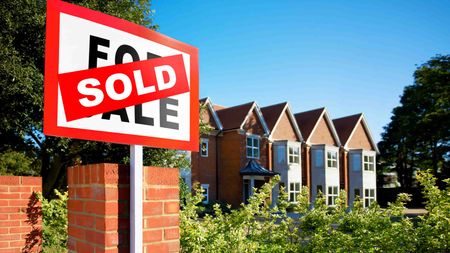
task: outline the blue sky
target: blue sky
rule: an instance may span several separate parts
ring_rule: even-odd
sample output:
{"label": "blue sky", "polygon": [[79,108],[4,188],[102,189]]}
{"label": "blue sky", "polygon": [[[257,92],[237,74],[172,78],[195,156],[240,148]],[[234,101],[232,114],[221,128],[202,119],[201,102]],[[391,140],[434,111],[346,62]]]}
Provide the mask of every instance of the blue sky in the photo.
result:
{"label": "blue sky", "polygon": [[375,139],[379,141],[383,126],[389,123],[392,109],[398,105],[404,86],[412,84],[415,68],[437,54],[450,54],[450,1],[260,1],[236,1],[152,0],[155,21],[160,27],[159,32],[197,47],[200,53],[200,97],[210,96],[214,103],[229,106],[255,101],[261,106],[288,101],[295,113],[326,106],[332,119],[361,112],[365,115]]}

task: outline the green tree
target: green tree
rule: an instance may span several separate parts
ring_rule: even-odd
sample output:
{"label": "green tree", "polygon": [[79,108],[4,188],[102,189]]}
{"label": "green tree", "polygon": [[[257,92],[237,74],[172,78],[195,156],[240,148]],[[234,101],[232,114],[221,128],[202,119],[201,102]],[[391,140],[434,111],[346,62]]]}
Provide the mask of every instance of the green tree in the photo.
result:
{"label": "green tree", "polygon": [[[45,22],[46,0],[17,0],[15,1],[1,1],[0,6],[0,25],[1,29],[0,44],[0,103],[3,107],[0,111],[0,153],[13,151],[25,155],[31,161],[29,170],[39,173],[43,176],[44,195],[52,194],[54,188],[63,188],[66,184],[66,168],[71,165],[101,162],[127,163],[129,159],[129,147],[125,145],[120,145],[46,136],[42,134],[43,104],[44,43],[45,35]],[[150,1],[138,0],[134,1],[124,0],[113,1],[91,0],[75,0],[70,2],[115,16],[154,29],[158,28],[153,23]],[[144,164],[157,166],[184,167],[188,166],[182,154],[172,150],[144,148]],[[17,170],[11,170],[16,174],[22,174]],[[7,156],[4,160],[12,161]]]}
{"label": "green tree", "polygon": [[414,76],[414,84],[406,87],[400,100],[400,106],[394,108],[390,123],[385,127],[379,147],[381,151],[381,159],[385,167],[392,168],[397,171],[403,187],[410,188],[413,183],[413,174],[415,170],[432,169],[434,175],[441,179],[448,177],[450,153],[450,61],[450,55],[442,56],[438,55],[416,69]]}

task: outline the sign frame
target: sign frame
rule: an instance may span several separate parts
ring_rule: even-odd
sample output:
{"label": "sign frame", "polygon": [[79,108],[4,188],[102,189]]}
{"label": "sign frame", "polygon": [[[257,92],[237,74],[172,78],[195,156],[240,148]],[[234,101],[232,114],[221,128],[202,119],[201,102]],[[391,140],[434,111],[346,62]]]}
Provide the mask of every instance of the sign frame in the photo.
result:
{"label": "sign frame", "polygon": [[[182,150],[198,151],[199,141],[199,77],[198,50],[197,48],[141,26],[122,19],[111,16],[103,13],[65,2],[56,0],[49,0],[47,4],[46,44],[45,51],[44,106],[44,134],[48,135],[82,139],[87,140],[100,141],[131,145],[135,144],[159,148],[177,149]],[[190,119],[189,140],[178,140],[127,134],[65,127],[57,125],[58,101],[58,79],[59,57],[60,19],[60,13],[68,14],[83,19],[103,25],[152,41],[188,54],[190,55]],[[95,139],[91,138],[95,135]]]}

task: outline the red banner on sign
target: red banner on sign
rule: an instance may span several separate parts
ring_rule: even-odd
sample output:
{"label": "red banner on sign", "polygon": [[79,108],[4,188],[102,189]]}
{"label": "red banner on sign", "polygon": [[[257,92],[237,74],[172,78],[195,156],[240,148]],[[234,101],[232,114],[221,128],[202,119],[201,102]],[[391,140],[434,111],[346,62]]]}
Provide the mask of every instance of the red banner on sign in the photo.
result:
{"label": "red banner on sign", "polygon": [[58,76],[63,103],[67,121],[70,121],[135,105],[151,101],[184,93],[189,91],[189,87],[182,55],[172,56],[152,59],[148,60],[91,69],[61,74]]}

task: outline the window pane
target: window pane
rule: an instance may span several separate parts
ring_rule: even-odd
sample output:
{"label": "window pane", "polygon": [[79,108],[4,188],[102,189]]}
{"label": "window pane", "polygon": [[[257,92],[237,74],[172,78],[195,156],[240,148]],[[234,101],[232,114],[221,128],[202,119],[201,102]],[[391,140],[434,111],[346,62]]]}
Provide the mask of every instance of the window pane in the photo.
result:
{"label": "window pane", "polygon": [[292,191],[294,190],[294,184],[292,183],[290,183],[290,187],[289,190]]}
{"label": "window pane", "polygon": [[259,147],[259,139],[255,138],[253,140],[253,146],[255,147]]}
{"label": "window pane", "polygon": [[290,193],[290,199],[291,203],[293,201],[295,201],[294,196],[295,194],[294,193]]}
{"label": "window pane", "polygon": [[369,157],[369,162],[373,163],[374,161],[374,157],[372,156]]}
{"label": "window pane", "polygon": [[298,148],[294,148],[294,153],[295,155],[299,155],[299,148],[297,147]]}
{"label": "window pane", "polygon": [[333,205],[332,198],[330,195],[328,198],[328,205]]}
{"label": "window pane", "polygon": [[300,191],[300,183],[296,183],[295,185],[295,189],[296,191]]}
{"label": "window pane", "polygon": [[365,207],[369,207],[370,205],[369,199],[365,199]]}
{"label": "window pane", "polygon": [[252,146],[252,139],[248,137],[247,138],[247,146]]}
{"label": "window pane", "polygon": [[355,199],[357,197],[355,196],[360,196],[360,190],[359,189],[355,189],[354,192],[355,197],[354,195]]}
{"label": "window pane", "polygon": [[259,149],[254,149],[254,157],[257,158],[259,157]]}
{"label": "window pane", "polygon": [[374,191],[374,189],[370,189],[370,197],[374,197],[375,196]]}
{"label": "window pane", "polygon": [[332,194],[332,187],[328,187],[328,194]]}
{"label": "window pane", "polygon": [[361,159],[361,155],[359,154],[354,153],[350,155],[350,159],[352,170],[353,171],[360,171],[361,169],[362,163]]}
{"label": "window pane", "polygon": [[369,196],[369,192],[368,189],[365,189],[365,196]]}
{"label": "window pane", "polygon": [[252,148],[247,147],[247,157],[252,157]]}
{"label": "window pane", "polygon": [[334,187],[333,190],[333,192],[336,196],[338,193],[338,187]]}
{"label": "window pane", "polygon": [[317,149],[319,150],[314,150],[314,154],[313,152],[315,164],[316,167],[320,167],[320,168],[324,166],[324,155],[323,150]]}

